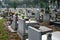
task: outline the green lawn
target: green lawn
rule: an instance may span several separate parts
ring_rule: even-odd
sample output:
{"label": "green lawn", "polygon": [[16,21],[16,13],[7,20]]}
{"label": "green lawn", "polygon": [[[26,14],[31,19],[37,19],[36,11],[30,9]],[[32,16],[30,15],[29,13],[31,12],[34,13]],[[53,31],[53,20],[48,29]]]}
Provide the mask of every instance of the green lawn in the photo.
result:
{"label": "green lawn", "polygon": [[7,20],[3,18],[4,19],[0,19],[0,40],[7,40],[8,38],[8,33],[5,31],[3,23]]}
{"label": "green lawn", "polygon": [[2,19],[0,19],[0,40],[20,40],[20,37],[16,34],[18,33],[12,33],[2,24],[7,21],[6,20],[5,18]]}

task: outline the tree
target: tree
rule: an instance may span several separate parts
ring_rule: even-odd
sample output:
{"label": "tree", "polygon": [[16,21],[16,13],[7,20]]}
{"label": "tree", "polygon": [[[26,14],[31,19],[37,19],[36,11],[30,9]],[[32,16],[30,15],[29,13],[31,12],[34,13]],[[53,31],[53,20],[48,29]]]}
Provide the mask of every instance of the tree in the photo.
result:
{"label": "tree", "polygon": [[45,3],[44,2],[40,2],[41,9],[42,8],[46,7],[45,6]]}
{"label": "tree", "polygon": [[59,4],[60,0],[57,0],[58,9],[60,5],[60,2]]}
{"label": "tree", "polygon": [[17,7],[17,3],[14,1],[13,5],[15,6],[12,7],[16,8]]}

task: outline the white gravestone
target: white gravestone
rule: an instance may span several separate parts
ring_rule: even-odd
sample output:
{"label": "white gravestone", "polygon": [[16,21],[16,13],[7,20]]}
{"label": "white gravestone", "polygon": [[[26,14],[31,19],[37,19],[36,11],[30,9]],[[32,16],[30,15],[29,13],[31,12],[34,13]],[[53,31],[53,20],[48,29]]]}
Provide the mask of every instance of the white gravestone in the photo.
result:
{"label": "white gravestone", "polygon": [[16,18],[15,17],[17,16],[13,15],[12,27],[12,29],[15,29],[15,20]]}
{"label": "white gravestone", "polygon": [[42,40],[42,38],[41,31],[36,29],[37,28],[30,27],[29,25],[28,32],[28,39],[31,40]]}
{"label": "white gravestone", "polygon": [[20,19],[18,21],[18,32],[22,34],[20,35],[24,35],[24,25],[25,27],[24,23],[25,25],[24,20]]}
{"label": "white gravestone", "polygon": [[31,40],[42,40],[42,35],[44,35],[44,34],[52,32],[52,29],[48,28],[44,26],[42,26],[38,29],[37,29],[33,27],[29,26],[28,29],[28,39]]}

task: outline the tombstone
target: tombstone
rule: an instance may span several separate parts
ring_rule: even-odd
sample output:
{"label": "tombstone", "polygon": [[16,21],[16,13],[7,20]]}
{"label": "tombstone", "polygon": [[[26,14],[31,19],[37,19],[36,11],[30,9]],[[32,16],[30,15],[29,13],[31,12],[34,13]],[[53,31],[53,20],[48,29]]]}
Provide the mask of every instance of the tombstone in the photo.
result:
{"label": "tombstone", "polygon": [[[52,31],[53,30],[44,26],[40,26],[40,29],[39,26],[33,27],[34,26],[29,26],[28,29],[28,39],[31,40],[42,40],[42,35],[47,34],[45,33],[51,33]],[[51,38],[51,35],[50,34],[47,36],[47,40]],[[36,28],[37,27],[39,28]],[[50,36],[50,37],[49,38],[49,36]]]}
{"label": "tombstone", "polygon": [[[12,28],[15,30],[19,29],[18,28],[18,22],[17,24],[18,19],[18,15],[13,15],[13,16],[12,20],[13,18],[12,24]],[[16,18],[16,16],[17,16],[17,17]]]}
{"label": "tombstone", "polygon": [[31,18],[31,14],[32,10],[31,8],[26,8],[26,16],[28,19]]}
{"label": "tombstone", "polygon": [[29,25],[33,25],[38,23],[33,21],[32,22],[26,21],[23,19],[22,20],[19,16],[18,23],[18,28],[17,32],[18,32],[20,36],[21,33],[21,39],[26,39],[28,34],[28,29]]}
{"label": "tombstone", "polygon": [[25,24],[24,20],[19,18],[18,21],[18,30],[17,31],[21,38],[23,40],[24,37],[23,37],[25,33]]}
{"label": "tombstone", "polygon": [[28,39],[31,40],[42,40],[42,38],[41,31],[33,27],[30,27],[29,25],[28,32]]}
{"label": "tombstone", "polygon": [[32,8],[34,9],[30,8],[27,8],[27,13],[26,13],[28,18],[31,19],[35,20],[39,20],[39,14],[37,8]]}
{"label": "tombstone", "polygon": [[9,12],[13,12],[14,13],[15,12],[14,8],[9,8]]}
{"label": "tombstone", "polygon": [[52,40],[60,40],[60,31],[55,31],[57,32],[53,32],[52,35]]}
{"label": "tombstone", "polygon": [[56,16],[57,12],[53,10],[52,11],[52,15],[51,13],[52,20],[56,21]]}
{"label": "tombstone", "polygon": [[25,23],[23,19],[18,19],[18,32],[22,34],[23,36],[24,34],[24,29]]}
{"label": "tombstone", "polygon": [[15,29],[15,17],[17,16],[13,15],[12,27],[12,29]]}
{"label": "tombstone", "polygon": [[35,20],[39,21],[40,19],[39,18],[40,14],[38,12],[38,8],[34,8],[35,18]]}
{"label": "tombstone", "polygon": [[44,20],[45,21],[49,21],[49,14],[45,14],[44,17],[43,21]]}

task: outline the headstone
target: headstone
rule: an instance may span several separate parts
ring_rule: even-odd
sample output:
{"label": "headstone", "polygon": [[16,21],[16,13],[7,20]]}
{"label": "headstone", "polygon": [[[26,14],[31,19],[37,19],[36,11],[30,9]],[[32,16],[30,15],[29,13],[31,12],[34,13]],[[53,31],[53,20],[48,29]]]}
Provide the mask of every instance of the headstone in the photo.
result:
{"label": "headstone", "polygon": [[12,29],[15,29],[15,17],[17,16],[13,15],[12,27]]}
{"label": "headstone", "polygon": [[53,32],[52,35],[52,40],[60,40],[60,31],[55,31],[57,32]]}
{"label": "headstone", "polygon": [[18,19],[18,28],[17,32],[21,34],[21,36],[23,36],[25,31],[24,27],[25,29],[25,23],[23,19]]}
{"label": "headstone", "polygon": [[35,11],[35,18],[38,22],[39,20],[40,13],[39,15],[38,11],[36,7],[34,11]]}
{"label": "headstone", "polygon": [[31,40],[42,40],[42,38],[41,31],[36,29],[33,27],[29,26],[28,31],[28,39]]}
{"label": "headstone", "polygon": [[[31,40],[42,40],[42,35],[43,35],[50,32],[51,34],[52,30],[52,29],[42,26],[41,25],[39,29],[39,26],[38,28],[31,26],[29,26],[28,29],[28,39]],[[51,35],[49,34],[48,33],[47,40],[50,39],[51,39]]]}

